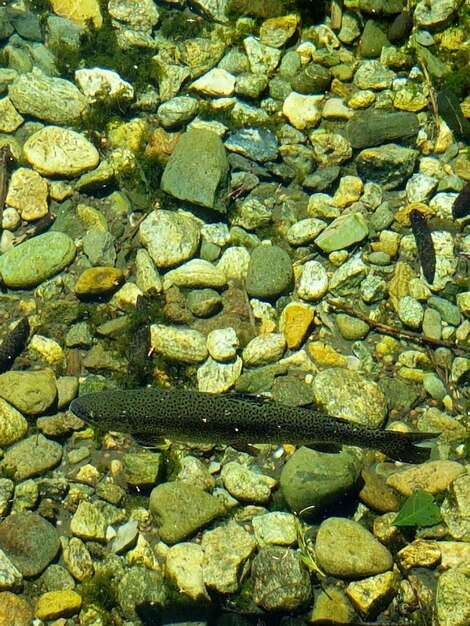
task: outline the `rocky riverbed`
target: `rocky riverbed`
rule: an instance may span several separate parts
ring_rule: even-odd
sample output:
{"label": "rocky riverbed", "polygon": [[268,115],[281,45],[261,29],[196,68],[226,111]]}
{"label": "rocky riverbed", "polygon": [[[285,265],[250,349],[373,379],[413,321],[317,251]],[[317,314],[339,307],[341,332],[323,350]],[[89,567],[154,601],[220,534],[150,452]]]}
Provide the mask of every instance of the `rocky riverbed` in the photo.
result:
{"label": "rocky riverbed", "polygon": [[[333,0],[323,3],[289,0],[17,0],[0,4],[0,442],[0,625],[73,626],[180,624],[358,624],[466,626],[470,620],[470,476],[468,470],[470,395],[470,83],[469,0]],[[252,394],[292,406],[309,406],[367,427],[435,433],[429,461],[417,466],[395,463],[374,450],[336,449],[258,445],[258,453],[221,446],[169,442],[147,449],[126,434],[95,431],[68,410],[71,401],[84,392],[147,386],[194,388],[204,392]]]}

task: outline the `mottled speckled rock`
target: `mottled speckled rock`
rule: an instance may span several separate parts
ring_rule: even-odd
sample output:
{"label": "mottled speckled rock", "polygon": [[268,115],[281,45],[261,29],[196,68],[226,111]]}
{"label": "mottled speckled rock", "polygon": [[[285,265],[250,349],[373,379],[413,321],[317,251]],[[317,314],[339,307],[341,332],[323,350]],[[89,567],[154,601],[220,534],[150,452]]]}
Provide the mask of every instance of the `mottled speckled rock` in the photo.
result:
{"label": "mottled speckled rock", "polygon": [[46,75],[39,68],[35,67],[28,73],[20,74],[9,87],[9,96],[14,106],[20,113],[38,118],[54,124],[61,124],[66,125],[78,120],[89,108],[85,97],[71,81]]}
{"label": "mottled speckled rock", "polygon": [[76,252],[74,241],[66,234],[59,232],[49,232],[27,240],[9,250],[0,257],[0,275],[4,284],[11,288],[25,288],[34,287],[63,270],[74,260]]}
{"label": "mottled speckled rock", "polygon": [[247,560],[255,550],[256,543],[253,537],[241,527],[232,522],[225,525],[204,533],[201,544],[204,554],[204,566],[203,571],[204,581],[208,588],[223,594],[234,593],[238,590],[241,580],[241,573]]}
{"label": "mottled speckled rock", "polygon": [[242,359],[238,356],[230,362],[221,363],[209,357],[198,369],[197,374],[198,390],[213,393],[224,393],[233,387],[240,376],[243,364]]}
{"label": "mottled speckled rock", "polygon": [[392,600],[396,595],[398,591],[398,585],[399,577],[393,572],[387,572],[368,578],[362,581],[351,582],[348,586],[346,591],[347,595],[360,615],[365,619],[375,619],[378,614],[383,610],[387,608]]}
{"label": "mottled speckled rock", "polygon": [[32,167],[40,173],[47,176],[57,176],[74,177],[96,167],[100,159],[99,154],[94,145],[78,132],[56,126],[46,126],[29,137],[23,148],[25,157]]}
{"label": "mottled speckled rock", "polygon": [[203,550],[199,544],[185,542],[170,547],[166,554],[166,572],[170,580],[180,592],[192,600],[198,602],[206,603],[210,601],[203,579],[203,570],[204,554]]}
{"label": "mottled speckled rock", "polygon": [[[20,589],[22,585],[22,581],[23,577],[21,573],[18,569],[7,556],[4,551],[0,549],[0,590],[15,589]],[[0,599],[0,617],[1,615],[1,601]],[[0,593],[0,598],[3,596]]]}
{"label": "mottled speckled rock", "polygon": [[470,622],[470,603],[467,601],[470,594],[470,577],[466,574],[465,570],[451,569],[439,576],[436,597],[436,615],[438,622],[441,626],[464,626]]}
{"label": "mottled speckled rock", "polygon": [[104,516],[92,503],[85,501],[81,501],[71,520],[70,527],[71,532],[76,536],[82,539],[103,542],[106,537],[106,532],[107,524]]}
{"label": "mottled speckled rock", "polygon": [[256,541],[260,547],[267,545],[282,545],[287,546],[294,545],[297,540],[297,521],[295,516],[289,513],[280,511],[275,511],[253,517],[252,522],[255,537]]}
{"label": "mottled speckled rock", "polygon": [[157,352],[171,359],[188,363],[198,363],[205,360],[208,354],[205,335],[196,330],[158,324],[154,324],[150,326],[151,340],[151,347]]}
{"label": "mottled speckled rock", "polygon": [[41,573],[57,555],[60,545],[58,534],[54,526],[36,513],[28,512],[22,512],[10,515],[0,523],[0,547],[12,562],[25,577],[34,577]]}
{"label": "mottled speckled rock", "polygon": [[396,144],[386,144],[373,148],[367,148],[361,151],[357,157],[357,169],[360,177],[381,185],[384,189],[388,190],[393,189],[401,185],[412,174],[418,153],[416,150],[400,146]]}
{"label": "mottled speckled rock", "polygon": [[367,530],[357,522],[343,518],[330,517],[321,524],[316,540],[315,549],[318,565],[328,574],[342,578],[351,579],[362,578],[382,573],[391,569],[393,565],[393,558],[388,549],[384,546]]}
{"label": "mottled speckled rock", "polygon": [[296,284],[298,296],[303,300],[311,301],[320,299],[328,291],[328,276],[326,270],[320,262],[314,260],[305,262],[296,272]]}
{"label": "mottled speckled rock", "polygon": [[161,539],[167,543],[174,544],[192,535],[198,530],[208,524],[213,520],[226,514],[226,509],[222,502],[214,496],[206,493],[198,487],[181,482],[162,483],[153,489],[150,496],[149,507],[158,527]]}
{"label": "mottled speckled rock", "polygon": [[246,365],[252,366],[261,365],[265,365],[272,362],[278,361],[284,353],[286,346],[286,341],[284,335],[280,333],[263,333],[250,341],[243,351],[243,359]]}
{"label": "mottled speckled rock", "polygon": [[141,243],[146,247],[150,255],[158,268],[178,265],[192,257],[196,252],[199,242],[200,235],[198,226],[195,220],[188,216],[168,211],[158,210],[150,213],[140,226],[139,233]]}
{"label": "mottled speckled rock", "polygon": [[236,462],[230,462],[223,466],[221,477],[225,487],[230,494],[239,500],[260,503],[264,503],[268,501],[271,495],[271,490],[276,484],[275,480],[267,476],[252,471]]}
{"label": "mottled speckled rock", "polygon": [[440,493],[446,491],[453,481],[465,472],[465,468],[459,463],[451,461],[433,461],[415,467],[411,467],[392,474],[387,478],[387,484],[403,495],[409,497],[417,488],[425,490],[433,494]]}
{"label": "mottled speckled rock", "polygon": [[28,415],[36,415],[44,412],[49,409],[56,398],[57,394],[56,380],[53,371],[49,369],[34,371],[19,371],[15,370],[4,373],[0,375],[0,396],[11,404],[22,413]]}
{"label": "mottled speckled rock", "polygon": [[22,438],[26,433],[28,428],[28,424],[25,418],[11,405],[2,398],[0,398],[0,448],[8,446]]}
{"label": "mottled speckled rock", "polygon": [[31,608],[26,600],[15,594],[7,591],[0,593],[0,623],[4,626],[31,626],[33,616]]}
{"label": "mottled speckled rock", "polygon": [[165,290],[174,285],[181,287],[209,287],[219,289],[225,286],[227,282],[225,274],[211,263],[202,259],[192,259],[177,268],[166,273],[163,278],[163,287]]}
{"label": "mottled speckled rock", "polygon": [[35,434],[15,444],[6,451],[5,455],[0,464],[0,469],[10,472],[14,471],[14,478],[18,481],[24,480],[41,474],[55,467],[60,463],[62,456],[62,446],[56,442],[48,440],[42,435]]}
{"label": "mottled speckled rock", "polygon": [[252,568],[252,576],[254,585],[253,592],[253,599],[257,605],[268,611],[275,611],[296,612],[302,609],[309,603],[312,591],[309,572],[301,559],[299,552],[288,548],[275,546],[265,546],[259,550],[253,561]]}
{"label": "mottled speckled rock", "polygon": [[387,413],[387,403],[383,392],[379,385],[357,372],[345,369],[330,368],[318,373],[313,382],[313,389],[316,402],[326,413],[340,417],[372,427],[379,427],[383,422]]}

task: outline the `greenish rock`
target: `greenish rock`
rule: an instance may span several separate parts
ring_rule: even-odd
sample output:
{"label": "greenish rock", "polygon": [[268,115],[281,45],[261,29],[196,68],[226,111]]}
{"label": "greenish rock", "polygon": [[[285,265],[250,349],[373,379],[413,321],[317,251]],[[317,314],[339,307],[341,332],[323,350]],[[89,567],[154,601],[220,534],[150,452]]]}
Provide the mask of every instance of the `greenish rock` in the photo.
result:
{"label": "greenish rock", "polygon": [[56,564],[50,564],[36,582],[38,590],[38,593],[42,594],[51,591],[57,591],[65,589],[75,589],[75,581],[71,575],[63,566]]}
{"label": "greenish rock", "polygon": [[300,553],[292,549],[278,546],[266,546],[261,548],[253,560],[251,572],[253,583],[253,599],[256,604],[267,611],[280,611],[289,612],[301,610],[311,601],[312,590],[309,571],[302,561]]}
{"label": "greenish rock", "polygon": [[384,189],[389,190],[394,189],[399,186],[412,174],[418,154],[416,150],[391,143],[372,148],[367,148],[359,153],[356,160],[358,175],[362,178],[381,185]]}
{"label": "greenish rock", "polygon": [[331,83],[332,75],[329,69],[317,63],[309,63],[305,68],[294,77],[292,78],[291,83],[292,89],[297,92],[303,94],[317,94],[322,93],[328,89]]}
{"label": "greenish rock", "polygon": [[208,289],[192,290],[188,295],[187,302],[189,310],[198,317],[208,317],[216,313],[221,307],[221,297],[215,290],[207,288]]}
{"label": "greenish rock", "polygon": [[75,257],[76,251],[74,241],[68,235],[58,232],[49,232],[29,239],[4,253],[0,258],[0,278],[4,285],[10,288],[28,288],[37,286],[49,278],[57,274],[71,264]]}
{"label": "greenish rock", "polygon": [[417,135],[419,128],[418,118],[416,114],[412,112],[402,111],[391,111],[373,110],[366,112],[362,111],[355,113],[353,117],[348,121],[346,128],[346,135],[353,148],[363,148],[382,144],[391,141],[413,137]]}
{"label": "greenish rock", "polygon": [[425,309],[422,323],[422,328],[423,334],[430,338],[437,339],[441,339],[442,332],[441,316],[439,312],[434,309],[428,308]]}
{"label": "greenish rock", "polygon": [[37,415],[43,413],[48,410],[56,399],[57,395],[57,389],[55,376],[51,369],[45,369],[34,371],[24,371],[14,370],[6,372],[0,375],[0,397],[7,401],[23,414],[30,415]]}
{"label": "greenish rock", "polygon": [[272,388],[272,396],[275,401],[290,406],[303,406],[311,404],[313,401],[313,395],[311,386],[295,376],[289,375],[287,376],[280,376],[275,379]]}
{"label": "greenish rock", "polygon": [[36,513],[30,512],[21,512],[7,516],[0,524],[0,548],[20,572],[24,576],[29,578],[39,575],[54,559],[59,551],[60,545],[58,533],[52,524]]}
{"label": "greenish rock", "polygon": [[0,448],[8,447],[23,437],[26,433],[28,428],[28,424],[25,418],[11,405],[2,398],[0,398]]}
{"label": "greenish rock", "polygon": [[[167,600],[167,591],[164,576],[159,572],[150,570],[145,567],[133,566],[127,570],[120,576],[117,591],[117,599],[126,619],[131,621],[131,623],[136,624],[142,623],[142,607],[148,607],[149,616],[152,616],[151,622],[155,622],[155,617],[160,615],[160,613]],[[158,616],[158,622],[161,622]]]}
{"label": "greenish rock", "polygon": [[245,285],[247,293],[251,296],[262,299],[272,299],[285,293],[290,289],[293,279],[293,272],[291,259],[285,250],[275,245],[270,246],[260,245],[252,251],[248,268]]}
{"label": "greenish rock", "polygon": [[397,311],[399,318],[403,323],[411,328],[416,329],[420,328],[423,321],[424,313],[423,305],[419,301],[408,295],[399,299]]}
{"label": "greenish rock", "polygon": [[365,58],[372,58],[379,57],[383,47],[389,44],[386,34],[374,20],[367,20],[362,35],[359,46],[360,54]]}
{"label": "greenish rock", "polygon": [[278,364],[273,364],[243,372],[236,382],[235,386],[235,390],[240,393],[254,394],[271,389],[276,376],[279,375],[285,374],[286,368]]}
{"label": "greenish rock", "polygon": [[31,479],[28,479],[16,485],[13,506],[13,511],[18,512],[32,509],[37,503],[39,496],[39,488],[38,483]]}
{"label": "greenish rock", "polygon": [[359,477],[362,467],[362,460],[351,452],[343,451],[336,453],[321,452],[305,447],[300,447],[292,456],[283,468],[280,480],[280,484],[283,495],[291,510],[298,514],[303,510],[307,514],[318,514],[328,505],[339,500],[354,487]]}
{"label": "greenish rock", "polygon": [[367,260],[369,263],[380,266],[385,266],[390,265],[391,261],[390,255],[382,251],[373,251],[368,255]]}
{"label": "greenish rock", "polygon": [[391,570],[393,566],[393,557],[387,548],[383,545],[365,528],[357,522],[345,518],[331,517],[321,523],[316,539],[315,546],[316,562],[326,573],[340,578],[351,579],[363,578],[376,575]]}
{"label": "greenish rock", "polygon": [[239,588],[241,580],[240,574],[244,571],[244,567],[249,558],[256,548],[256,543],[252,535],[233,521],[212,530],[205,532],[201,542],[201,546],[204,553],[204,566],[203,573],[205,585],[210,589],[222,594],[235,593]]}
{"label": "greenish rock", "polygon": [[394,219],[394,214],[390,207],[389,202],[382,202],[377,208],[372,215],[370,219],[370,225],[374,230],[379,232],[386,229],[393,223]]}
{"label": "greenish rock", "polygon": [[0,472],[13,473],[13,477],[18,481],[24,480],[41,474],[53,468],[59,464],[62,457],[62,447],[57,443],[47,439],[41,434],[35,434],[9,448],[6,452],[0,464]]}
{"label": "greenish rock", "polygon": [[86,501],[81,501],[78,506],[70,522],[70,531],[76,536],[84,540],[88,540],[100,542],[104,542],[106,538],[106,532],[107,524],[104,516],[96,507],[93,503]]}
{"label": "greenish rock", "polygon": [[361,213],[348,213],[337,218],[322,231],[315,239],[315,244],[326,253],[346,248],[365,239],[368,235],[369,231],[368,225],[365,219]]}
{"label": "greenish rock", "polygon": [[162,455],[158,453],[145,452],[134,454],[127,454],[123,456],[124,476],[127,484],[133,487],[144,488],[155,484],[161,471],[162,459]]}
{"label": "greenish rock", "polygon": [[365,277],[367,272],[367,267],[360,257],[352,256],[334,272],[329,283],[329,290],[335,295],[344,296],[355,292]]}
{"label": "greenish rock", "polygon": [[460,568],[452,568],[442,573],[438,580],[435,603],[436,613],[436,619],[441,626],[464,626],[470,622],[470,604],[468,601],[470,594],[470,579],[464,567]]}
{"label": "greenish rock", "polygon": [[161,188],[167,193],[183,201],[188,201],[201,206],[221,212],[226,212],[226,200],[229,166],[224,146],[219,136],[210,130],[202,129],[191,129],[182,135],[165,168],[161,181]]}
{"label": "greenish rock", "polygon": [[346,314],[338,314],[335,318],[336,323],[344,339],[353,341],[365,337],[369,331],[369,326],[366,322]]}
{"label": "greenish rock", "polygon": [[150,496],[149,507],[159,529],[160,536],[163,541],[172,545],[190,536],[217,518],[226,515],[226,509],[222,501],[211,495],[204,492],[201,488],[181,482],[172,482],[159,485],[153,489]]}
{"label": "greenish rock", "polygon": [[434,374],[430,373],[425,375],[423,381],[423,386],[426,392],[435,400],[442,401],[447,394],[447,390],[444,384],[440,378]]}
{"label": "greenish rock", "polygon": [[380,427],[384,421],[387,413],[387,405],[385,397],[379,385],[358,372],[341,368],[329,368],[322,371],[315,376],[313,383],[313,390],[316,402],[326,413],[347,419],[371,427]]}
{"label": "greenish rock", "polygon": [[458,326],[461,321],[461,315],[459,310],[457,306],[453,304],[446,299],[438,296],[432,295],[427,301],[427,305],[439,312],[440,315],[445,322],[454,326]]}

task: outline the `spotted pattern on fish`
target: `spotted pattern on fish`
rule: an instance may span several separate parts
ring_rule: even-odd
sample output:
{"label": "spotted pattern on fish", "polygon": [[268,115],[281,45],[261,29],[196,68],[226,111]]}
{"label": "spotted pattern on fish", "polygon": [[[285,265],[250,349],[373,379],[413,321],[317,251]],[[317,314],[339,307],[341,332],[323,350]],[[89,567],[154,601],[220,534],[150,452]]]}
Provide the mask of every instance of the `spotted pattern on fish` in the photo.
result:
{"label": "spotted pattern on fish", "polygon": [[414,463],[422,462],[429,458],[430,449],[413,445],[424,440],[436,437],[437,433],[402,433],[368,428],[353,422],[330,416],[313,408],[292,407],[255,397],[239,396],[230,393],[218,395],[202,392],[177,389],[169,390],[152,388],[117,390],[84,394],[71,403],[70,410],[86,422],[96,425],[101,429],[129,433],[137,437],[165,437],[171,440],[180,441],[243,445],[259,443],[288,443],[296,445],[312,445],[316,443],[344,444],[377,449],[393,459]]}

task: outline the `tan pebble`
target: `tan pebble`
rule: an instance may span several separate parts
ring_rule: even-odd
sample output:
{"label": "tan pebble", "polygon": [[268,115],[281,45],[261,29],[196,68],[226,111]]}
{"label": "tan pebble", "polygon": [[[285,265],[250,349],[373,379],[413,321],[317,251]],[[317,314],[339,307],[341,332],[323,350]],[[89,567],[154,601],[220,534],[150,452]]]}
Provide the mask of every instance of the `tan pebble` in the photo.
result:
{"label": "tan pebble", "polygon": [[461,464],[451,461],[434,461],[391,474],[387,480],[386,483],[400,493],[408,497],[417,489],[422,489],[432,494],[436,494],[446,491],[453,481],[459,476],[465,472],[465,468]]}

